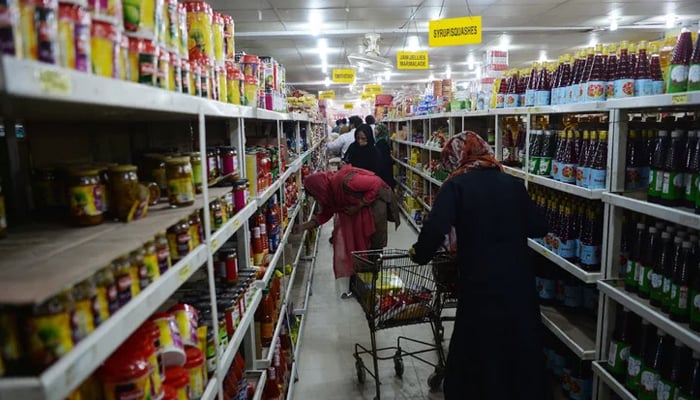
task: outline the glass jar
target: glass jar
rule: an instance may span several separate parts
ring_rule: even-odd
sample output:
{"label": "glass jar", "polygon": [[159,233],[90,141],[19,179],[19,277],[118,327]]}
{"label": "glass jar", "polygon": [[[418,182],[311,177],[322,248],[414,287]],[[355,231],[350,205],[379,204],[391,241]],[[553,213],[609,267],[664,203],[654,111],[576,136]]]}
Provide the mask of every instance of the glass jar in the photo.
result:
{"label": "glass jar", "polygon": [[151,282],[145,263],[145,250],[142,248],[131,252],[129,258],[131,265],[132,276],[136,274],[138,282],[138,294],[148,286]]}
{"label": "glass jar", "polygon": [[158,184],[161,190],[162,195],[167,194],[167,188],[166,169],[165,162],[168,157],[160,154],[149,153],[144,155],[143,164],[144,173],[141,175],[148,177],[152,181]]}
{"label": "glass jar", "polygon": [[64,199],[64,188],[57,176],[57,172],[55,168],[41,168],[35,170],[34,179],[34,202],[36,207],[41,210],[53,209],[58,208],[65,204]]}
{"label": "glass jar", "polygon": [[209,147],[211,148],[207,148],[207,172],[208,180],[213,180],[220,176],[220,169],[218,152],[217,148]]}
{"label": "glass jar", "polygon": [[201,156],[199,152],[194,152],[189,154],[191,165],[192,166],[193,180],[195,191],[198,194],[202,193],[202,171]]}
{"label": "glass jar", "polygon": [[168,241],[171,254],[171,259],[175,261],[179,260],[191,252],[193,248],[192,243],[192,239],[190,233],[188,221],[184,219],[168,229],[167,234]]}
{"label": "glass jar", "polygon": [[111,167],[108,169],[108,175],[110,198],[113,207],[111,207],[114,217],[122,221],[130,221],[135,201],[138,205],[139,181],[137,171],[137,167],[133,165],[120,165]]}
{"label": "glass jar", "polygon": [[218,255],[219,269],[219,275],[222,281],[227,283],[236,284],[238,283],[238,270],[237,249],[228,247],[220,250]]}
{"label": "glass jar", "polygon": [[160,277],[160,271],[158,263],[158,258],[157,254],[156,243],[154,239],[147,242],[143,247],[144,255],[144,262],[149,279],[151,283]]}
{"label": "glass jar", "polygon": [[[70,351],[74,345],[71,326],[71,315],[74,310],[74,304],[71,292],[67,290],[32,308],[31,313],[23,322],[25,331],[26,351],[32,372],[38,374]],[[45,336],[48,331],[51,335],[50,340],[46,340]]]}
{"label": "glass jar", "polygon": [[104,163],[96,165],[99,171],[100,181],[101,185],[102,201],[102,209],[105,216],[112,216],[113,214],[112,200],[109,192],[110,184],[109,169],[119,165],[115,163]]}
{"label": "glass jar", "polygon": [[5,237],[6,235],[7,224],[5,206],[4,197],[1,184],[2,183],[0,180],[0,239]]}
{"label": "glass jar", "polygon": [[246,206],[247,200],[247,195],[248,179],[240,179],[235,182],[233,189],[233,199],[235,213],[241,210]]}
{"label": "glass jar", "polygon": [[190,215],[188,222],[189,224],[190,234],[193,248],[198,246],[203,243],[204,238],[203,231],[203,225],[198,211]]}
{"label": "glass jar", "polygon": [[76,225],[85,226],[89,226],[101,224],[104,219],[102,200],[102,192],[98,169],[81,169],[71,169],[68,175],[68,199],[69,201],[71,222]]}
{"label": "glass jar", "polygon": [[118,311],[120,307],[117,292],[118,294],[117,286],[112,268],[108,266],[99,271],[95,276],[94,280],[95,282],[97,295],[95,300],[95,304],[93,308],[95,326],[98,326],[107,320],[112,315]]}
{"label": "glass jar", "polygon": [[156,236],[155,240],[158,263],[159,273],[162,275],[170,269],[172,265],[171,258],[171,254],[166,233],[165,231],[160,231]]}
{"label": "glass jar", "polygon": [[224,211],[222,207],[220,199],[216,199],[211,202],[209,209],[210,209],[210,217],[211,229],[212,233],[219,229],[223,226],[224,222],[224,216],[223,218]]}
{"label": "glass jar", "polygon": [[171,206],[176,207],[189,206],[194,204],[195,200],[195,196],[192,173],[192,169],[189,157],[176,157],[166,160],[166,175],[169,201]]}
{"label": "glass jar", "polygon": [[94,331],[95,325],[93,311],[93,300],[97,295],[94,282],[90,279],[86,279],[74,287],[72,293],[74,299],[75,311],[71,317],[71,321],[73,329],[73,340],[76,344],[82,340]]}
{"label": "glass jar", "polygon": [[221,172],[222,175],[230,175],[234,174],[237,170],[237,152],[235,147],[227,146],[223,146],[218,148]]}
{"label": "glass jar", "polygon": [[134,278],[132,273],[131,266],[128,256],[124,255],[116,259],[112,264],[112,269],[115,280],[117,284],[117,297],[120,308],[126,305],[139,292],[134,293],[134,288],[138,288],[138,275]]}

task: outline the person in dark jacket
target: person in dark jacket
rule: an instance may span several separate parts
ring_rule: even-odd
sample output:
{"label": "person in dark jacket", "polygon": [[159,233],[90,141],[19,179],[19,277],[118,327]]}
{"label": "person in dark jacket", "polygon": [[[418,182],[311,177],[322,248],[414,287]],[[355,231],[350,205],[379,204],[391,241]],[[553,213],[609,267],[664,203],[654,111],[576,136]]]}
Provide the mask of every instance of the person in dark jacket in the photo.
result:
{"label": "person in dark jacket", "polygon": [[456,229],[459,296],[455,325],[450,345],[444,381],[445,400],[469,399],[490,400],[549,400],[551,392],[547,386],[541,335],[541,322],[534,275],[529,265],[528,237],[544,236],[547,231],[546,222],[530,199],[522,181],[503,173],[501,164],[495,159],[489,145],[477,134],[470,132],[464,135],[462,143],[442,151],[457,151],[460,158],[459,166],[442,186],[429,215],[424,221],[418,240],[409,252],[413,261],[423,265],[430,261],[452,227]]}
{"label": "person in dark jacket", "polygon": [[388,128],[383,123],[377,123],[374,130],[375,144],[379,157],[379,165],[377,174],[393,189],[397,185],[393,174],[393,160],[391,156],[391,148]]}
{"label": "person in dark jacket", "polygon": [[355,140],[348,149],[345,156],[345,161],[353,166],[353,167],[360,168],[370,171],[378,175],[379,167],[379,154],[376,148],[372,128],[366,124],[360,124],[355,130]]}

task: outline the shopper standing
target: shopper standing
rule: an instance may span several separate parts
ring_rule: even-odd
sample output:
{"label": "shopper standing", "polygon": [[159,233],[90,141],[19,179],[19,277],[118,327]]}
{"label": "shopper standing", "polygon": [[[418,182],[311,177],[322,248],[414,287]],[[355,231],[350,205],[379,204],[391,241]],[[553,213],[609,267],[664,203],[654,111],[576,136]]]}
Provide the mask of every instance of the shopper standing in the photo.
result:
{"label": "shopper standing", "polygon": [[391,146],[389,142],[390,138],[388,129],[382,122],[375,125],[374,133],[375,141],[375,145],[378,155],[378,160],[379,166],[376,174],[381,177],[390,188],[394,189],[396,183],[393,172],[393,160],[391,156]]}
{"label": "shopper standing", "polygon": [[332,133],[340,133],[341,125],[341,120],[339,119],[335,121],[336,126],[332,129]]}
{"label": "shopper standing", "polygon": [[367,124],[371,126],[373,132],[375,132],[376,128],[376,120],[374,116],[370,114],[365,117],[365,124]]}
{"label": "shopper standing", "polygon": [[349,147],[346,153],[345,159],[347,163],[352,165],[353,167],[360,168],[370,171],[378,175],[379,167],[379,155],[376,149],[372,129],[369,124],[361,124],[355,131],[355,141]]}
{"label": "shopper standing", "polygon": [[[308,194],[315,198],[320,207],[320,213],[307,222],[299,225],[296,232],[317,227],[327,222],[335,216],[333,250],[334,248],[333,266],[336,279],[346,277],[352,277],[354,271],[351,252],[385,248],[387,241],[388,230],[387,223],[389,213],[399,227],[398,207],[392,191],[377,175],[365,170],[346,165],[337,172],[325,172],[308,175],[303,184]],[[349,291],[341,296],[348,299],[353,294]]]}
{"label": "shopper standing", "polygon": [[460,292],[455,324],[448,356],[444,386],[446,400],[472,398],[482,400],[535,400],[548,399],[550,392],[547,387],[541,336],[541,324],[534,275],[528,263],[529,257],[527,237],[544,236],[547,231],[546,223],[530,199],[522,181],[503,173],[501,164],[495,159],[489,145],[474,132],[465,134],[459,167],[442,186],[429,215],[424,222],[417,242],[410,251],[415,262],[425,264],[432,258],[453,225],[456,229]]}
{"label": "shopper standing", "polygon": [[351,116],[349,124],[351,130],[345,133],[343,133],[334,141],[327,144],[327,150],[332,154],[338,154],[344,159],[346,152],[349,147],[355,140],[354,136],[354,132],[357,127],[362,124],[362,119],[357,116]]}

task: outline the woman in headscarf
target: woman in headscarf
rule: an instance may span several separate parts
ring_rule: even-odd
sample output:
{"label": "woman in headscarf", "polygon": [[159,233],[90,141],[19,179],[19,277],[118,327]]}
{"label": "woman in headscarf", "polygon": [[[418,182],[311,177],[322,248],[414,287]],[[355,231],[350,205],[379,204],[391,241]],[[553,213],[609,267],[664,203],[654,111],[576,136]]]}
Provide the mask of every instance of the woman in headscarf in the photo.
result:
{"label": "woman in headscarf", "polygon": [[529,264],[527,237],[544,236],[547,231],[546,223],[530,199],[522,181],[503,173],[501,164],[495,159],[489,145],[474,132],[465,132],[447,144],[443,154],[443,161],[458,166],[441,188],[429,215],[424,222],[417,242],[410,251],[415,262],[425,264],[434,256],[452,226],[456,229],[459,286],[457,314],[448,357],[444,384],[445,400],[470,398],[485,400],[533,400],[548,399],[551,392],[547,386],[542,346],[540,314],[534,276]]}
{"label": "woman in headscarf", "polygon": [[379,165],[379,155],[375,146],[374,134],[369,124],[362,124],[357,127],[354,134],[355,140],[348,149],[345,155],[345,162],[352,165],[353,167],[360,168],[370,171],[378,175]]}
{"label": "woman in headscarf", "polygon": [[381,177],[389,187],[393,189],[395,187],[396,183],[393,173],[393,160],[391,156],[391,146],[389,142],[389,130],[384,124],[379,123],[375,125],[375,130],[374,134],[376,143],[375,144],[379,158],[377,175]]}
{"label": "woman in headscarf", "polygon": [[[351,277],[354,273],[351,252],[385,248],[387,241],[388,229],[387,225],[388,215],[392,215],[399,227],[398,206],[392,191],[381,179],[372,172],[346,165],[337,172],[323,172],[310,175],[302,182],[308,194],[315,198],[320,207],[320,213],[307,222],[299,225],[298,231],[317,227],[327,222],[335,216],[333,245],[334,251],[333,266],[336,278]],[[343,293],[343,298],[351,297],[352,292]]]}

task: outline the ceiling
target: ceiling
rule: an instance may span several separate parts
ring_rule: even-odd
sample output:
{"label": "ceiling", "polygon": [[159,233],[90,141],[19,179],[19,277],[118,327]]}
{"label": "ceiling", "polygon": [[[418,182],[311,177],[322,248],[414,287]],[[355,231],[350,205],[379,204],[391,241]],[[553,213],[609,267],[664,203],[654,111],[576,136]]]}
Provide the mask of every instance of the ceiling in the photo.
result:
{"label": "ceiling", "polygon": [[[324,80],[329,74],[323,73],[318,48],[318,38],[327,39],[327,63],[329,72],[334,68],[350,67],[346,55],[360,51],[365,33],[376,32],[381,34],[380,50],[383,56],[395,61],[396,51],[406,49],[407,36],[418,35],[421,50],[429,50],[431,71],[402,71],[394,70],[388,82],[383,82],[385,87],[426,80],[430,72],[437,78],[444,78],[446,67],[450,66],[452,80],[475,78],[475,72],[468,72],[467,57],[470,51],[479,62],[485,49],[497,47],[507,41],[511,67],[524,67],[544,56],[553,61],[561,54],[574,51],[595,42],[617,42],[624,39],[633,41],[657,39],[663,36],[668,15],[675,16],[676,24],[686,21],[696,24],[700,16],[700,0],[468,0],[468,8],[464,0],[212,0],[213,9],[232,15],[236,23],[236,48],[252,54],[272,56],[286,67],[288,84],[312,91],[325,89]],[[427,48],[427,25],[430,20],[471,15],[483,16],[483,39],[480,45],[433,48]],[[613,32],[609,31],[610,16],[616,16],[620,28]],[[366,74],[359,74],[358,83],[372,82],[376,77]],[[320,26],[309,22],[313,14],[320,20]],[[321,30],[317,36],[312,35],[313,26]],[[342,88],[330,85],[337,90]]]}

